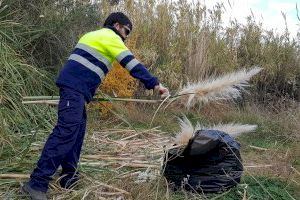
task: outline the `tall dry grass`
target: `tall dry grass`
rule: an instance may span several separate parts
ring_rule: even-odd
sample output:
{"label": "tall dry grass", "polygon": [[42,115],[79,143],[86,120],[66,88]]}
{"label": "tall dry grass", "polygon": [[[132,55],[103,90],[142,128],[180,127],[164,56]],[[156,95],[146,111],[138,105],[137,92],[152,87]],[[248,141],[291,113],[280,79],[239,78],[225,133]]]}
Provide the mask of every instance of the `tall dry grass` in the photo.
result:
{"label": "tall dry grass", "polygon": [[264,72],[253,81],[253,93],[256,100],[263,102],[277,99],[281,96],[287,96],[294,99],[299,100],[300,63],[299,58],[299,38],[291,38],[287,28],[285,33],[277,34],[271,30],[264,30],[261,23],[252,16],[248,16],[248,22],[244,25],[234,20],[228,25],[222,24],[225,3],[217,4],[210,10],[198,1],[189,4],[187,0],[173,2],[164,0],[136,1],[109,1],[99,0],[91,4],[87,1],[58,0],[54,1],[46,0],[40,1],[32,0],[28,3],[20,0],[2,1],[18,11],[13,16],[22,22],[43,30],[43,35],[37,39],[28,47],[31,57],[38,66],[53,69],[54,73],[58,71],[79,37],[85,32],[100,28],[107,15],[114,11],[122,11],[129,15],[134,23],[134,30],[127,43],[135,43],[134,53],[145,62],[151,71],[160,77],[161,81],[173,90],[177,89],[182,83],[204,79],[212,75],[218,75],[245,67],[250,67],[254,65],[258,65],[264,68]]}
{"label": "tall dry grass", "polygon": [[[151,70],[160,76],[161,80],[167,84],[170,88],[175,89],[181,84],[190,81],[202,79],[206,78],[212,75],[220,74],[233,71],[243,67],[250,67],[254,65],[258,65],[264,68],[264,72],[253,81],[254,88],[252,92],[255,98],[261,102],[266,102],[270,100],[275,100],[283,96],[287,96],[294,99],[299,100],[299,76],[300,72],[299,47],[299,40],[290,37],[287,26],[286,32],[280,35],[275,33],[271,30],[265,30],[261,27],[263,22],[258,22],[253,16],[249,16],[247,24],[243,25],[234,20],[229,25],[225,26],[222,22],[222,15],[224,11],[224,4],[217,4],[213,9],[208,9],[202,4],[198,3],[191,4],[186,1],[171,2],[167,1],[157,1],[154,0],[146,2],[142,1],[137,2],[133,1],[120,2],[117,6],[103,6],[103,1],[98,6],[109,10],[104,13],[107,13],[117,10],[122,10],[129,14],[134,22],[134,29],[132,37],[136,43],[137,52],[143,52],[145,57],[152,54],[158,55],[155,60],[151,63]],[[147,52],[143,51],[145,49],[151,49]]]}
{"label": "tall dry grass", "polygon": [[[12,19],[12,15],[13,11],[8,6],[1,4],[0,7],[0,69],[1,73],[0,78],[0,131],[0,157],[3,158],[19,152],[16,149],[25,147],[17,142],[21,141],[26,143],[28,140],[22,141],[22,136],[31,133],[32,130],[43,129],[52,127],[51,119],[53,115],[53,109],[49,108],[34,106],[29,108],[21,104],[22,96],[33,95],[41,95],[46,93],[50,94],[54,92],[55,90],[52,83],[52,75],[42,70],[37,69],[36,67],[30,64],[30,59],[26,51],[25,51],[34,39],[40,37],[40,31],[32,29],[33,28],[17,22]],[[35,137],[33,133],[31,137]]]}

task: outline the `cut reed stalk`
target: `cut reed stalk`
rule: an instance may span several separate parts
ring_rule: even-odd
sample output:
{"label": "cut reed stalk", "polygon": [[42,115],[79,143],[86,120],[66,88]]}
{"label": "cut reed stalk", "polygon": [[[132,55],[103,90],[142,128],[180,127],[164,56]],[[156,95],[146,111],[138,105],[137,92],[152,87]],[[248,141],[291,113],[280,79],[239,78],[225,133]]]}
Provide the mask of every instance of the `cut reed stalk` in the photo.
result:
{"label": "cut reed stalk", "polygon": [[22,104],[41,104],[54,105],[58,105],[59,101],[60,100],[37,100],[33,101],[22,101]]}
{"label": "cut reed stalk", "polygon": [[273,165],[249,165],[247,166],[247,165],[243,167],[247,169],[248,168],[264,168],[273,167]]}
{"label": "cut reed stalk", "polygon": [[57,100],[61,97],[57,96],[26,96],[22,97],[23,99],[24,100],[29,100],[27,101],[32,100]]}
{"label": "cut reed stalk", "polygon": [[[248,86],[248,82],[251,78],[253,76],[260,72],[262,68],[256,67],[248,71],[245,69],[229,74],[227,74],[217,78],[212,78],[205,81],[186,85],[176,96],[169,96],[163,100],[136,99],[126,98],[113,97],[109,97],[93,98],[92,102],[93,101],[108,101],[106,102],[115,101],[127,102],[148,103],[161,103],[153,116],[150,125],[150,127],[157,113],[164,103],[169,103],[175,100],[180,99],[180,103],[184,105],[189,108],[197,102],[204,102],[235,99],[240,96],[241,91]],[[25,104],[47,104],[54,105],[58,104],[59,96],[25,96],[22,100],[28,100],[21,103]]]}
{"label": "cut reed stalk", "polygon": [[100,186],[110,189],[120,192],[126,195],[130,195],[130,193],[122,189],[114,187],[110,185],[104,184],[106,183],[97,182],[97,185]]}
{"label": "cut reed stalk", "polygon": [[300,172],[292,166],[291,165],[291,169],[300,176]]}
{"label": "cut reed stalk", "polygon": [[111,163],[97,162],[81,162],[81,165],[84,166],[94,166],[92,167],[99,166],[105,166],[118,165],[122,167],[140,168],[149,168],[160,169],[160,166],[159,165],[155,165],[139,163],[129,163],[115,162]]}
{"label": "cut reed stalk", "polygon": [[28,174],[0,174],[0,179],[26,179],[30,177],[30,175]]}
{"label": "cut reed stalk", "polygon": [[250,148],[263,151],[268,151],[269,149],[255,146],[251,145],[249,145]]}
{"label": "cut reed stalk", "polygon": [[[43,96],[39,97],[40,96],[36,96],[32,97],[22,97],[24,98],[22,99],[27,101],[22,101],[23,104],[44,104],[57,105],[59,101],[59,97],[52,98],[51,96]],[[162,101],[163,100],[158,100],[140,99],[122,98],[95,98],[91,101],[104,101],[108,102],[113,101],[130,102],[145,103],[161,103]],[[49,97],[48,99],[47,97]]]}

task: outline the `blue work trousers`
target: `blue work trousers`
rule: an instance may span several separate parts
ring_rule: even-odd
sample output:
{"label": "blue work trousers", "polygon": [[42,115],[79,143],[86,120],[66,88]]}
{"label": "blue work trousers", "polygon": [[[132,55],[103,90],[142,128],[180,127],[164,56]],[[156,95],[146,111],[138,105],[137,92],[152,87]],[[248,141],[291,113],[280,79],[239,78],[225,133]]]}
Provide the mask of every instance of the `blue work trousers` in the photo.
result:
{"label": "blue work trousers", "polygon": [[85,100],[82,94],[70,88],[64,87],[60,87],[60,99],[58,107],[58,121],[52,132],[49,136],[46,142],[36,167],[33,171],[29,183],[32,188],[43,192],[47,191],[49,183],[57,169],[61,164],[62,170],[61,175],[66,175],[71,178],[76,174],[77,167],[84,138],[86,126],[86,121]]}

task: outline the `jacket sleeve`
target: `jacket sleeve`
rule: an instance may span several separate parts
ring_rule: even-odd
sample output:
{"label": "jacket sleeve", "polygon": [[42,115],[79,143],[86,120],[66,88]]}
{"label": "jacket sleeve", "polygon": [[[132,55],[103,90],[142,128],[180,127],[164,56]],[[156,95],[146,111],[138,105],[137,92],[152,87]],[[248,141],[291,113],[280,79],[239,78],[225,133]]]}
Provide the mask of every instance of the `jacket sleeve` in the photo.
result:
{"label": "jacket sleeve", "polygon": [[158,78],[152,75],[146,68],[142,63],[140,63],[128,49],[125,45],[121,38],[117,38],[109,45],[108,50],[112,57],[116,59],[122,66],[128,70],[131,76],[138,79],[144,84],[147,89],[154,89],[155,86],[159,84],[159,82]]}

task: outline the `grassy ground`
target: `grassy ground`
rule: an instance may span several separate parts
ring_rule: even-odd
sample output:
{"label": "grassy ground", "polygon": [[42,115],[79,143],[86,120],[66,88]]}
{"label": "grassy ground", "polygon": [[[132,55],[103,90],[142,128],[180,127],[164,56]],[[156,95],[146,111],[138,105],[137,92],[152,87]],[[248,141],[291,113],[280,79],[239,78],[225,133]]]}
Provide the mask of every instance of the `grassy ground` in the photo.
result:
{"label": "grassy ground", "polygon": [[[82,178],[78,187],[74,190],[64,190],[58,187],[56,181],[59,176],[55,176],[51,186],[49,196],[54,199],[115,199],[123,197],[127,199],[235,199],[300,199],[300,166],[299,131],[299,109],[296,105],[288,110],[284,109],[274,111],[270,105],[266,108],[253,105],[247,105],[241,109],[233,106],[209,105],[189,112],[188,116],[194,123],[199,122],[205,125],[217,123],[237,122],[241,123],[258,124],[258,130],[254,133],[244,135],[238,138],[242,146],[241,150],[245,171],[241,183],[236,187],[224,193],[206,195],[181,191],[174,192],[169,189],[164,178],[158,175],[154,179],[141,183],[136,183],[137,176],[130,176],[131,173],[137,173],[147,171],[145,167],[119,166],[116,161],[104,163],[100,159],[91,161],[93,165],[88,163],[84,156],[89,155],[102,155],[110,151],[113,156],[125,152],[127,148],[109,143],[103,145],[103,135],[108,134],[109,141],[118,141],[121,137],[116,130],[120,130],[124,137],[136,134],[140,134],[137,139],[145,139],[147,131],[152,133],[151,140],[154,141],[155,137],[172,136],[179,130],[177,119],[181,114],[178,109],[170,108],[163,112],[159,112],[154,119],[151,128],[150,125],[156,106],[136,106],[132,105],[130,110],[124,110],[120,105],[114,115],[108,119],[101,119],[98,111],[90,108],[88,130],[82,155],[80,170]],[[49,131],[33,130],[26,133],[18,133],[12,141],[11,146],[2,147],[0,173],[29,174],[33,168]],[[0,179],[0,199],[28,199],[19,192],[19,188],[24,179],[15,178]],[[139,156],[145,154],[152,164],[157,164],[146,148],[140,152],[137,148],[132,154],[139,152]],[[110,136],[106,130],[111,130]],[[141,142],[141,149],[145,144]]]}

